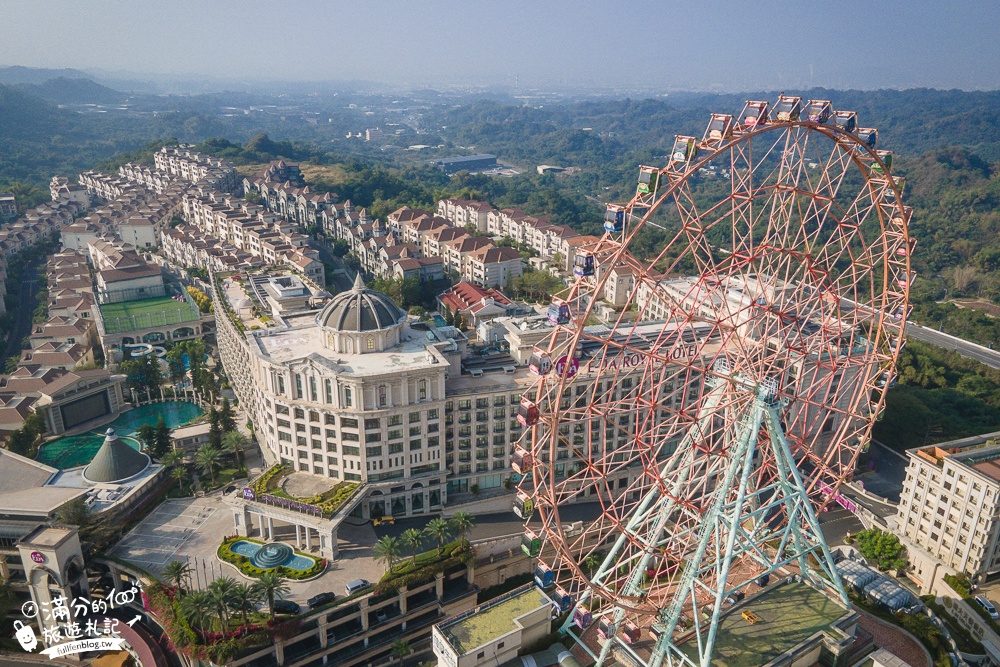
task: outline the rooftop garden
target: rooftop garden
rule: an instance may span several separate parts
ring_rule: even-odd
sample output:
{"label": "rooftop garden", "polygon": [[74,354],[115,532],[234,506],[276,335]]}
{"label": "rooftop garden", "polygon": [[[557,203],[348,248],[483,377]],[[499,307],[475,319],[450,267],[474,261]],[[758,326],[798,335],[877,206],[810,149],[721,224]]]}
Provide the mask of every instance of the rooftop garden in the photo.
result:
{"label": "rooftop garden", "polygon": [[281,486],[281,480],[287,475],[295,471],[290,466],[277,464],[266,471],[251,483],[250,487],[256,496],[267,494],[306,504],[318,506],[323,511],[323,516],[328,518],[334,515],[360,489],[361,484],[353,482],[341,482],[324,492],[313,496],[305,497],[298,497],[288,494]]}

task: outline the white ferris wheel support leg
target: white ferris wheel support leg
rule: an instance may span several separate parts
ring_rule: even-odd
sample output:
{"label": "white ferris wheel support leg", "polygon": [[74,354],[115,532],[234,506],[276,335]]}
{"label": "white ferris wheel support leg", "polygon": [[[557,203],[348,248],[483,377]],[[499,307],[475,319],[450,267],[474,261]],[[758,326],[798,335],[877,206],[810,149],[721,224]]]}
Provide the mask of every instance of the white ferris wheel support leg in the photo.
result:
{"label": "white ferris wheel support leg", "polygon": [[[803,577],[819,588],[832,587],[845,605],[848,599],[819,525],[815,512],[781,427],[777,402],[758,394],[740,433],[723,482],[715,491],[711,513],[705,517],[697,551],[687,565],[670,607],[663,613],[665,630],[655,644],[647,667],[661,667],[665,661],[670,666],[708,667],[711,663],[724,599],[728,593],[728,577],[733,561],[745,555],[752,557],[759,555],[761,543],[772,537],[756,535],[758,528],[767,525],[768,513],[781,503],[785,507],[787,525],[774,558],[771,562],[757,559],[767,569],[757,577],[772,574],[790,561],[797,560]],[[759,433],[761,425],[766,425],[775,460],[778,483],[750,491],[750,476],[753,471]],[[693,607],[698,663],[694,662],[673,643],[673,634],[684,606],[689,598]],[[695,592],[698,585],[707,590],[715,597],[710,623],[703,643]],[[721,540],[725,529],[725,554],[708,565],[701,563],[714,539]],[[781,499],[768,502],[744,513],[744,506],[760,499],[762,493],[780,492]],[[714,569],[718,574],[714,590],[700,581],[699,577]],[[825,578],[814,573],[807,560],[810,554],[814,555]],[[794,544],[794,554],[787,558],[784,553],[790,537]],[[748,520],[756,529],[748,535],[742,527]],[[737,471],[742,468],[739,486],[733,489]],[[735,501],[726,501],[735,495]]]}
{"label": "white ferris wheel support leg", "polygon": [[[660,507],[656,510],[658,515],[655,541],[659,542],[676,507],[676,498],[686,482],[691,468],[690,463],[694,453],[694,444],[707,430],[708,424],[714,417],[723,393],[723,386],[718,386],[708,394],[702,413],[697,422],[690,427],[675,452],[659,473],[661,481],[674,478],[670,495],[661,499],[659,488],[655,486],[648,492],[634,511],[629,521],[591,580],[600,585],[608,573],[620,565],[620,555],[628,539],[628,534],[636,530],[645,520],[656,502],[660,500]],[[638,567],[633,570],[623,593],[634,594],[652,554],[651,549],[646,551]],[[617,637],[617,633],[606,641],[596,661],[596,667],[602,667]],[[624,616],[624,610],[617,606],[613,613],[613,623],[616,630]],[[572,624],[572,614],[565,623],[563,629],[566,633]],[[580,605],[587,599],[582,595]],[[580,640],[580,646],[587,646]]]}

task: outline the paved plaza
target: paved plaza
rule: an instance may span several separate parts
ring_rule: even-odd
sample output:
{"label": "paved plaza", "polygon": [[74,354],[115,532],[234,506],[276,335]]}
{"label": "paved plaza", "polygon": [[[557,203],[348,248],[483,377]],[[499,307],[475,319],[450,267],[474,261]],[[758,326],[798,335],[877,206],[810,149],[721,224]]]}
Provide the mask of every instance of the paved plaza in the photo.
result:
{"label": "paved plaza", "polygon": [[[235,533],[232,513],[221,502],[217,491],[209,496],[165,501],[114,547],[110,555],[143,568],[158,576],[164,565],[172,560],[184,561],[198,570],[193,582],[195,588],[203,588],[210,581],[221,576],[228,576],[240,581],[255,581],[217,558],[217,550],[223,537]],[[316,593],[330,591],[343,596],[347,582],[362,578],[377,583],[385,568],[372,559],[372,548],[377,538],[370,524],[357,526],[343,523],[339,531],[339,555],[318,578],[305,582],[289,582],[290,594],[285,598],[302,604]],[[276,540],[295,546],[295,527],[275,522]],[[319,557],[318,550],[314,550],[313,556]]]}

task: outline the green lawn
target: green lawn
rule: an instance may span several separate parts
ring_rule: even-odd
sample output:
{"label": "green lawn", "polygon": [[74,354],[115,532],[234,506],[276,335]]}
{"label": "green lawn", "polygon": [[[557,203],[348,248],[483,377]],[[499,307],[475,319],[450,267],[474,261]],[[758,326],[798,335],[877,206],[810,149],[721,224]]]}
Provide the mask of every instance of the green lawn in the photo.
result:
{"label": "green lawn", "polygon": [[101,304],[100,309],[105,325],[105,330],[109,333],[116,333],[150,327],[198,320],[198,310],[186,301],[178,301],[168,297],[153,298],[119,303]]}

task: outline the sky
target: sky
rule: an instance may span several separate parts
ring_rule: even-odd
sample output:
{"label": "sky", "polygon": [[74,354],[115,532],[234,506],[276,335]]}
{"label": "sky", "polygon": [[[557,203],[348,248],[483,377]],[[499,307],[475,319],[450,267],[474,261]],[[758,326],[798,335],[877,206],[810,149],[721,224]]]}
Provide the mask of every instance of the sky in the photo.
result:
{"label": "sky", "polygon": [[995,39],[1000,20],[1000,0],[741,0],[636,1],[632,0],[463,0],[287,0],[283,2],[248,0],[0,0],[4,27],[0,48],[0,65],[88,69],[238,81],[365,81],[414,86],[450,84],[531,88],[550,86],[716,91],[819,87],[864,89],[926,87],[994,90],[1000,88],[1000,52]]}

